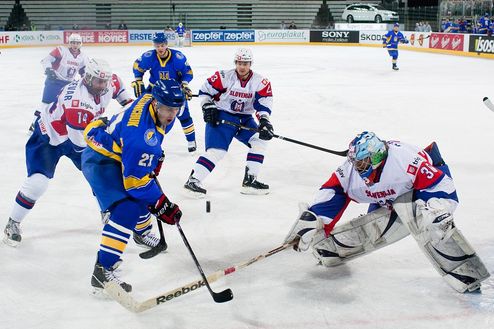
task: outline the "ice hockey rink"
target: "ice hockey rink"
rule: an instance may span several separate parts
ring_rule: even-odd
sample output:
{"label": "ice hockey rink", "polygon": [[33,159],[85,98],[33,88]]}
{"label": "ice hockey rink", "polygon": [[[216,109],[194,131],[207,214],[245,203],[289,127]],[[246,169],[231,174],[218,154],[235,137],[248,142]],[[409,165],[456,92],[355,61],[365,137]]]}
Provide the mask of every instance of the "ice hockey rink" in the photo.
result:
{"label": "ice hockey rink", "polygon": [[[335,268],[318,267],[311,254],[286,250],[211,284],[215,292],[231,287],[235,299],[225,304],[215,304],[205,287],[139,314],[132,314],[114,301],[98,299],[91,295],[90,281],[102,228],[96,203],[85,180],[68,159],[63,158],[48,190],[22,224],[23,242],[17,249],[0,244],[0,328],[133,328],[252,329],[333,328],[343,329],[494,328],[494,278],[483,283],[481,293],[459,294],[447,285],[433,268],[412,237]],[[494,271],[494,206],[492,190],[494,183],[494,114],[481,103],[484,96],[494,97],[494,60],[406,51],[400,51],[399,72],[393,71],[386,51],[379,48],[320,46],[253,46],[254,56],[253,69],[271,79],[274,96],[272,122],[277,134],[336,150],[344,150],[355,135],[363,130],[371,130],[384,139],[400,140],[425,147],[436,140],[452,172],[461,201],[454,220],[482,259],[490,272]],[[182,188],[198,155],[189,155],[180,125],[176,124],[163,145],[167,158],[159,179],[168,197],[183,209],[182,227],[206,274],[228,267],[279,246],[298,215],[298,202],[311,202],[314,193],[344,158],[275,139],[271,140],[259,181],[270,184],[271,192],[268,196],[248,196],[239,194],[245,166],[246,148],[234,140],[228,154],[204,183],[211,205],[211,213],[206,213],[206,201],[190,199]],[[25,48],[21,49],[2,49],[0,56],[1,96],[0,126],[1,172],[0,224],[3,231],[16,194],[26,175],[24,147],[33,112],[41,100],[44,78],[40,61],[52,48]],[[141,301],[201,278],[175,227],[165,225],[168,251],[150,260],[138,258],[139,249],[131,240],[124,256],[121,277],[133,285],[133,296]],[[220,68],[232,68],[235,46],[196,46],[183,49],[195,73],[191,86],[195,93],[206,78]],[[132,79],[132,63],[147,47],[82,47],[89,56],[106,59],[129,87]],[[190,103],[201,152],[204,147],[204,125],[198,99]],[[366,212],[364,206],[351,203],[341,223]],[[119,111],[119,105],[114,101],[108,113]]]}

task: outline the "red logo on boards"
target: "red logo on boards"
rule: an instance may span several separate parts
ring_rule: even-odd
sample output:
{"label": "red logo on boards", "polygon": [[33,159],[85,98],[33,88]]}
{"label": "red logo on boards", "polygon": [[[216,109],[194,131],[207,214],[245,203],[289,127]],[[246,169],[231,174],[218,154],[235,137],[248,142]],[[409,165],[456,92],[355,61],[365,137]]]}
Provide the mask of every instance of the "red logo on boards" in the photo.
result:
{"label": "red logo on boards", "polygon": [[79,105],[79,100],[72,100],[72,107],[78,107]]}

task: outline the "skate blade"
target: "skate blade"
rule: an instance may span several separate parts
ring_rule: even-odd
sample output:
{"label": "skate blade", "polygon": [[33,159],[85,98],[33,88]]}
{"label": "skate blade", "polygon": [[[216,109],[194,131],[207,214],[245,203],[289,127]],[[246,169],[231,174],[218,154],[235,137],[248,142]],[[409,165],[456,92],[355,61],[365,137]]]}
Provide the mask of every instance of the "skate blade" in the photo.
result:
{"label": "skate blade", "polygon": [[3,242],[7,245],[11,247],[17,248],[19,246],[20,242],[21,241],[18,241],[12,240],[5,236],[3,239]]}
{"label": "skate blade", "polygon": [[249,187],[242,187],[240,193],[246,195],[265,195],[269,194],[269,189],[257,189]]}
{"label": "skate blade", "polygon": [[195,192],[190,190],[186,188],[184,188],[185,191],[188,196],[193,198],[196,199],[202,199],[206,197],[206,194],[198,192]]}

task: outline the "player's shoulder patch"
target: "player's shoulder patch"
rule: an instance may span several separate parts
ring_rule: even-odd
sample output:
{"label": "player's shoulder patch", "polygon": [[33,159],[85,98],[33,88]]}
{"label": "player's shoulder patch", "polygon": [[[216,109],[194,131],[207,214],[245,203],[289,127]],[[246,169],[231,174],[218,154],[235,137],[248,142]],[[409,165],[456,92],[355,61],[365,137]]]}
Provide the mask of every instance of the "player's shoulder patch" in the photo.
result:
{"label": "player's shoulder patch", "polygon": [[151,57],[153,54],[153,50],[151,50],[146,52],[141,56],[144,57]]}
{"label": "player's shoulder patch", "polygon": [[156,130],[153,128],[149,128],[151,129],[147,129],[144,134],[144,140],[147,145],[152,146],[156,146],[158,142],[158,137],[157,139]]}
{"label": "player's shoulder patch", "polygon": [[175,55],[177,59],[180,59],[181,60],[185,58],[185,57],[182,53],[177,51]]}

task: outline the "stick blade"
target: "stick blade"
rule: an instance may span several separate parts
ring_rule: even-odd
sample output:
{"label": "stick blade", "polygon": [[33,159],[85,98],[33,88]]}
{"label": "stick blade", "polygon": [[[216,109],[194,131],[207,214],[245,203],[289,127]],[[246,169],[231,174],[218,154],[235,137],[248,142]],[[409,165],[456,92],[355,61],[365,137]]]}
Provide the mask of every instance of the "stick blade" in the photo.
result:
{"label": "stick blade", "polygon": [[119,284],[113,281],[111,281],[104,284],[104,290],[107,294],[121,305],[128,310],[132,312],[137,313],[141,312],[137,301],[133,299],[131,295],[124,290]]}
{"label": "stick blade", "polygon": [[143,259],[148,259],[152,258],[156,256],[167,249],[167,244],[165,241],[161,240],[160,241],[155,247],[154,247],[149,250],[146,251],[139,254],[139,256]]}
{"label": "stick blade", "polygon": [[231,289],[227,289],[221,292],[213,294],[213,298],[216,303],[222,303],[227,302],[233,299],[233,293]]}
{"label": "stick blade", "polygon": [[484,105],[490,110],[494,112],[494,105],[491,100],[487,97],[484,97],[483,100]]}

